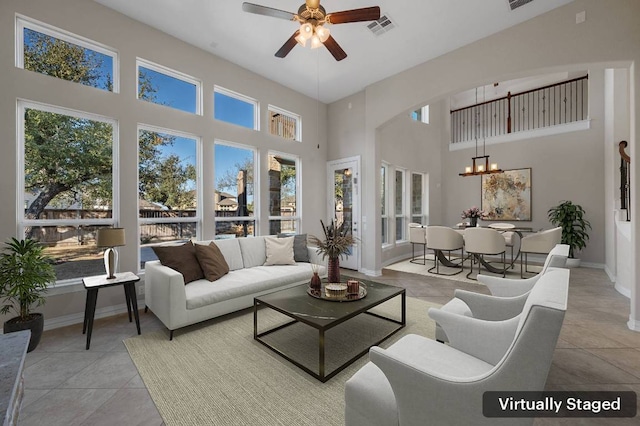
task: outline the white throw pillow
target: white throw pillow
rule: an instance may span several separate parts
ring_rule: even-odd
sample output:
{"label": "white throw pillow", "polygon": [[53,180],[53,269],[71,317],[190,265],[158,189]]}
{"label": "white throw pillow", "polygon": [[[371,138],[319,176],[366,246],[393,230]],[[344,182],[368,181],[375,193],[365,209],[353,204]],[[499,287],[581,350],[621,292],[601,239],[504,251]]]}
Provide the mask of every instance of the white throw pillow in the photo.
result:
{"label": "white throw pillow", "polygon": [[283,238],[271,237],[265,237],[266,257],[266,261],[263,265],[284,265],[295,264],[293,247],[294,241],[294,237]]}

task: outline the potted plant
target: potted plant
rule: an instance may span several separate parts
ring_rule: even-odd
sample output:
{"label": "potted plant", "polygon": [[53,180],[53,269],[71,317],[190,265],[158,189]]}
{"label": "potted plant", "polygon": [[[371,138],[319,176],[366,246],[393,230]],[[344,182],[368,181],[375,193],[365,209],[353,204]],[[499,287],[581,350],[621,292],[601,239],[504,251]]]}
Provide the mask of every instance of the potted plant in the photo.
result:
{"label": "potted plant", "polygon": [[323,259],[328,258],[328,280],[331,284],[340,282],[339,258],[348,254],[352,245],[356,242],[349,228],[342,222],[339,226],[333,219],[327,227],[322,220],[321,223],[324,235],[324,240],[315,236],[311,236],[311,242],[318,247],[318,253],[322,254]]}
{"label": "potted plant", "polygon": [[20,240],[12,238],[0,255],[0,298],[2,302],[0,313],[6,314],[12,311],[19,315],[4,322],[3,333],[14,332],[24,330],[31,330],[31,337],[28,352],[32,351],[38,345],[43,329],[43,314],[31,312],[32,306],[39,306],[45,303],[44,293],[49,283],[55,283],[55,272],[49,257],[43,253],[44,248],[32,239]]}
{"label": "potted plant", "polygon": [[[555,226],[560,226],[562,230],[561,244],[566,244],[570,246],[569,253],[569,259],[575,259],[576,252],[586,247],[586,243],[589,238],[587,231],[591,229],[591,225],[589,221],[584,219],[585,211],[580,205],[574,204],[570,201],[562,201],[560,204],[548,210],[548,217],[551,223]],[[579,264],[579,258],[578,260],[571,263]]]}

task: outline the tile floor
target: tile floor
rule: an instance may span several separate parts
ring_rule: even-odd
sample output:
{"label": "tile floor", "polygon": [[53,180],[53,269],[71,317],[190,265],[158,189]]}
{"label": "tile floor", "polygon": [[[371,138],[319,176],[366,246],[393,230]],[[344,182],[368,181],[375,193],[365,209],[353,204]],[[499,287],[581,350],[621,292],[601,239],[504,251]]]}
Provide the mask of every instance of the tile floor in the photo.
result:
{"label": "tile floor", "polygon": [[[85,336],[81,334],[82,324],[74,325],[45,332],[39,347],[27,356],[25,372],[25,392],[19,425],[69,426],[74,425],[163,425],[162,420],[121,340],[136,334],[135,324],[129,323],[125,314],[95,321],[90,351],[85,350]],[[602,270],[579,268],[572,270],[568,309],[547,383],[548,390],[633,390],[640,395],[640,333],[629,331],[626,325],[629,314],[629,301],[615,290]],[[435,279],[386,269],[378,281],[405,287],[409,295],[442,305],[452,298],[455,288],[481,291],[485,288],[446,279]],[[640,425],[640,416],[633,419],[536,419],[534,425]],[[142,333],[165,328],[151,313],[145,314],[140,311]]]}

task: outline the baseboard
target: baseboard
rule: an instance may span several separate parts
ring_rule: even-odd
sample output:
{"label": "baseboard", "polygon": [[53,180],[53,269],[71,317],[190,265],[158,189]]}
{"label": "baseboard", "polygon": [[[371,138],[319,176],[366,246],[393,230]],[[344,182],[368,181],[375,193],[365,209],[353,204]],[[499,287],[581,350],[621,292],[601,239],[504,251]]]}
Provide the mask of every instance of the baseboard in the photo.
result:
{"label": "baseboard", "polygon": [[631,290],[627,288],[623,287],[616,282],[614,286],[614,287],[617,292],[630,299],[631,297]]}
{"label": "baseboard", "polygon": [[586,262],[582,261],[581,264],[582,267],[598,269],[605,269],[605,264],[592,262]]}
{"label": "baseboard", "polygon": [[616,281],[616,275],[610,270],[606,264],[605,263],[603,270],[604,268],[604,271],[607,275],[612,283],[615,283]]}
{"label": "baseboard", "polygon": [[630,317],[629,321],[627,323],[628,328],[631,330],[640,332],[640,321],[638,320],[636,320]]}
{"label": "baseboard", "polygon": [[[44,329],[45,331],[67,326],[83,323],[84,319],[84,313],[82,312],[66,315],[48,319],[45,316]],[[96,319],[108,317],[128,312],[126,304],[120,304],[118,305],[104,307],[96,310],[94,318]],[[144,298],[138,300],[138,307],[140,308],[145,306]]]}
{"label": "baseboard", "polygon": [[381,270],[370,270],[368,269],[362,268],[358,271],[368,276],[377,277],[382,275],[382,274]]}

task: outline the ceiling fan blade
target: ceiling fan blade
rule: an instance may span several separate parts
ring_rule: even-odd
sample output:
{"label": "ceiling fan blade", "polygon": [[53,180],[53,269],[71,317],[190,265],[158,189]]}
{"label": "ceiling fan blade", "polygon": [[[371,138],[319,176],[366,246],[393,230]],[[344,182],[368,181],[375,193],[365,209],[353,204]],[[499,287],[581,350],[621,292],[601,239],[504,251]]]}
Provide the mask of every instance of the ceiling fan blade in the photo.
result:
{"label": "ceiling fan blade", "polygon": [[264,6],[246,2],[242,4],[243,11],[251,13],[273,17],[288,20],[294,20],[295,14],[290,12]]}
{"label": "ceiling fan blade", "polygon": [[325,46],[337,61],[340,61],[346,58],[347,56],[346,52],[342,49],[332,36],[329,36],[327,40],[324,43]]}
{"label": "ceiling fan blade", "polygon": [[297,43],[295,39],[299,33],[299,30],[296,30],[294,33],[283,45],[276,53],[275,56],[279,58],[283,58],[287,56],[289,52],[293,49]]}
{"label": "ceiling fan blade", "polygon": [[370,7],[345,11],[330,13],[327,16],[328,21],[332,24],[338,24],[355,22],[368,21],[376,20],[380,18],[380,9],[377,5],[373,7]]}

